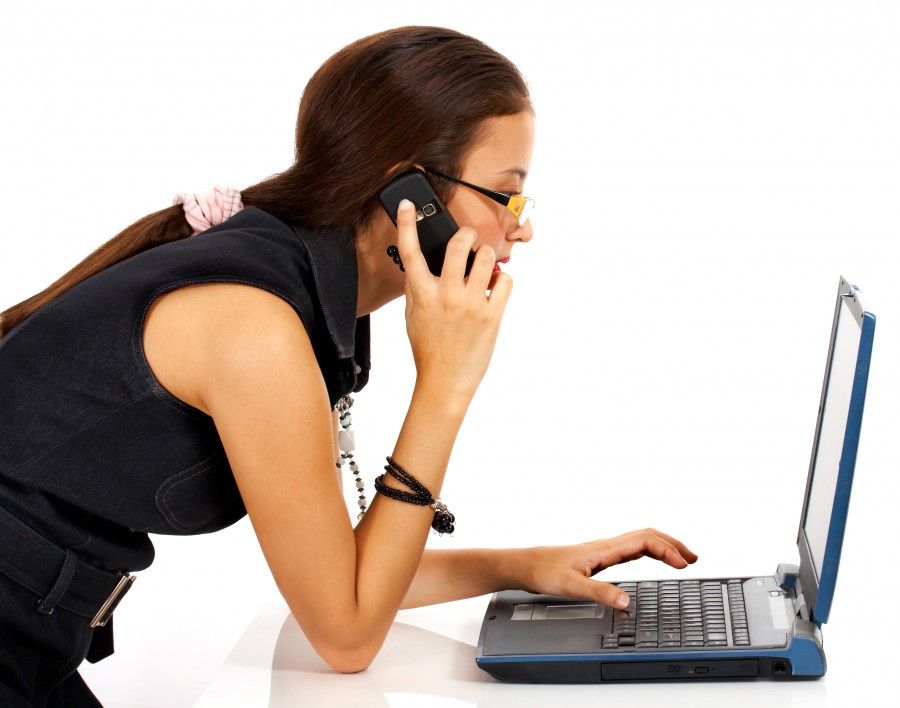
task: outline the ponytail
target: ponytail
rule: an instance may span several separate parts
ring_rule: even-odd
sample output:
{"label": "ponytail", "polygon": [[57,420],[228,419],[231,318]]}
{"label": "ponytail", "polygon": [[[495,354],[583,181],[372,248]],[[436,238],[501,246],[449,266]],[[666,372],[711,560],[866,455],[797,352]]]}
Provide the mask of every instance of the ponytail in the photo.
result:
{"label": "ponytail", "polygon": [[12,328],[61,294],[82,281],[112,265],[150,248],[190,236],[192,231],[181,205],[175,205],[145,216],[99,247],[82,261],[42,291],[0,313],[0,339],[4,338]]}

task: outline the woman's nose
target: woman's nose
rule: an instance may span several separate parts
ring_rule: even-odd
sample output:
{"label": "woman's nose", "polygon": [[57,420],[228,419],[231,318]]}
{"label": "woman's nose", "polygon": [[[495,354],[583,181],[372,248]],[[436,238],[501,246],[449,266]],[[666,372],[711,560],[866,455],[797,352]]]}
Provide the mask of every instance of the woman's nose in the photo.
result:
{"label": "woman's nose", "polygon": [[510,240],[518,240],[524,242],[530,241],[533,235],[533,229],[529,218],[524,224],[515,228],[510,235],[511,236]]}

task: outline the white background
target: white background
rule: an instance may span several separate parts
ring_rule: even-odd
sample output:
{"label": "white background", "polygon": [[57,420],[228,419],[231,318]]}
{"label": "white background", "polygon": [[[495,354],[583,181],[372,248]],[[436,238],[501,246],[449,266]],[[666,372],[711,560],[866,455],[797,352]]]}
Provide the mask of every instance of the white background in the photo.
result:
{"label": "white background", "polygon": [[[535,149],[525,192],[535,197],[534,239],[515,248],[506,270],[515,281],[492,361],[457,439],[441,495],[458,518],[456,533],[428,541],[431,548],[498,547],[576,543],[650,526],[676,536],[700,554],[700,562],[681,572],[647,558],[596,575],[605,580],[771,574],[779,561],[797,562],[796,537],[839,274],[860,286],[864,304],[879,318],[839,584],[825,637],[873,645],[861,616],[896,634],[897,617],[866,597],[870,582],[897,579],[893,516],[897,495],[898,236],[900,173],[900,8],[890,2],[630,2],[455,3],[437,11],[421,3],[158,2],[141,7],[112,2],[16,4],[0,14],[0,206],[0,309],[11,306],[41,290],[126,226],[186,191],[206,191],[219,182],[244,187],[290,165],[298,100],[308,78],[332,53],[361,36],[404,24],[440,24],[476,36],[510,58],[527,78],[537,115]],[[190,705],[264,603],[281,600],[247,518],[216,535],[183,538],[153,536],[158,556],[116,611],[116,655],[81,672],[107,706]],[[358,453],[368,496],[406,414],[415,374],[400,298],[372,315],[372,379],[353,407]],[[824,680],[876,677],[891,670],[877,642],[872,654],[844,652]],[[349,476],[344,491],[355,521],[355,491]]]}

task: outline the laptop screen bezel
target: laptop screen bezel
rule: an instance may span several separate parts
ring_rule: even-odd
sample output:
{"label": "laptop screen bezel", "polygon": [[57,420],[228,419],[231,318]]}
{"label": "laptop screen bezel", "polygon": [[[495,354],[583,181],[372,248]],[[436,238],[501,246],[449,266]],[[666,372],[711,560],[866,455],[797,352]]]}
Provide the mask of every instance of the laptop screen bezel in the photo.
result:
{"label": "laptop screen bezel", "polygon": [[[799,574],[801,586],[811,619],[820,625],[827,621],[834,592],[847,516],[857,451],[870,363],[875,320],[874,315],[864,310],[857,289],[841,276],[835,306],[833,322],[812,450],[797,539],[800,561]],[[827,536],[821,574],[817,573],[805,527],[806,517],[816,461],[839,320],[844,305],[860,328],[860,337],[844,439],[840,459],[830,524]]]}

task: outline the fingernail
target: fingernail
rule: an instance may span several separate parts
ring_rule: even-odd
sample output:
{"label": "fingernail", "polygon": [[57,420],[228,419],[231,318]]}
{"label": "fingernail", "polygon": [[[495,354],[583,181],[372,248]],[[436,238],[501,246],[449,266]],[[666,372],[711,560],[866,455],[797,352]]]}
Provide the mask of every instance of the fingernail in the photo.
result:
{"label": "fingernail", "polygon": [[413,204],[410,200],[403,198],[399,203],[399,210],[403,211],[407,211],[413,208]]}
{"label": "fingernail", "polygon": [[622,608],[627,607],[630,602],[630,597],[627,593],[622,595],[620,595],[616,601],[616,606]]}

